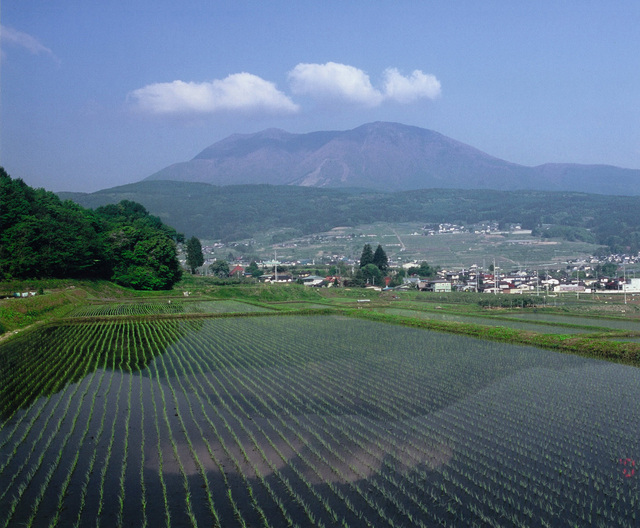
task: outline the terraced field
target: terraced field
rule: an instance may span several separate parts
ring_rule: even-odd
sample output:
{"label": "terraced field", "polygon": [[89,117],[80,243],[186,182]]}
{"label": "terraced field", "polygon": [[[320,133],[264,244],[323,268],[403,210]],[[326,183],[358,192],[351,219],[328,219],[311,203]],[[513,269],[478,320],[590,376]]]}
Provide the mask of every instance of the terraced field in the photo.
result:
{"label": "terraced field", "polygon": [[222,301],[195,301],[189,302],[177,301],[129,303],[114,303],[86,305],[77,308],[71,313],[70,317],[122,316],[151,315],[210,313],[238,313],[270,311],[266,308],[232,300],[224,300]]}
{"label": "terraced field", "polygon": [[42,328],[0,347],[0,526],[272,526],[453,526],[638,526],[640,486],[634,460],[640,459],[640,369],[541,350],[336,316],[281,316],[204,319],[73,323]]}

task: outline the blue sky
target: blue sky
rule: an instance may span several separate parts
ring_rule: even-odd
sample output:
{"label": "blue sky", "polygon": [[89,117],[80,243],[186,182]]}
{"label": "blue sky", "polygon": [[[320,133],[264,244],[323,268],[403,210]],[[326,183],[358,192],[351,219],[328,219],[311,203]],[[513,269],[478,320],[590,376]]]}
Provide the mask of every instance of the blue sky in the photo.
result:
{"label": "blue sky", "polygon": [[249,133],[273,127],[295,132],[350,129],[372,121],[393,121],[432,129],[508,161],[529,165],[551,162],[600,163],[640,169],[640,3],[635,0],[515,2],[511,0],[409,1],[169,1],[3,0],[0,16],[0,163],[14,177],[49,190],[92,191],[137,181],[172,163],[187,160],[211,144],[234,133]]}

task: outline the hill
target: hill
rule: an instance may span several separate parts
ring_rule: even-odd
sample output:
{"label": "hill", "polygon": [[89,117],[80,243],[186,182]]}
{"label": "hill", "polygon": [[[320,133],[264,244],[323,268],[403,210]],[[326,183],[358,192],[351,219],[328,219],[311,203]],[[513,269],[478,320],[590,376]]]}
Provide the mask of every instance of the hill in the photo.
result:
{"label": "hill", "polygon": [[345,131],[329,131],[295,134],[276,129],[269,129],[253,134],[233,135],[208,147],[191,160],[171,165],[145,179],[199,182],[220,185],[245,184],[263,184],[342,188],[360,187],[371,190],[401,191],[430,188],[571,191],[605,194],[640,195],[640,171],[603,165],[549,164],[533,167],[515,164],[489,155],[475,148],[430,130],[396,123],[376,122]]}
{"label": "hill", "polygon": [[245,239],[275,228],[290,228],[292,233],[301,235],[325,231],[338,226],[356,226],[374,222],[471,223],[494,221],[501,223],[519,223],[525,228],[543,230],[556,226],[564,227],[553,232],[570,239],[580,239],[608,246],[614,251],[638,251],[640,247],[640,220],[636,213],[640,208],[640,197],[630,197],[561,192],[428,189],[390,193],[345,189],[336,189],[293,186],[251,185],[216,186],[208,184],[166,181],[144,181],[88,194],[60,193],[60,197],[72,199],[83,206],[92,208],[125,200],[141,203],[152,213],[179,231],[202,239],[230,241]]}
{"label": "hill", "polygon": [[140,204],[128,201],[90,211],[68,200],[63,201],[51,191],[31,188],[20,179],[13,179],[0,167],[0,281],[40,278],[69,279],[106,279],[137,289],[170,289],[181,277],[174,239],[179,238],[175,230],[163,224],[159,218],[151,216]]}

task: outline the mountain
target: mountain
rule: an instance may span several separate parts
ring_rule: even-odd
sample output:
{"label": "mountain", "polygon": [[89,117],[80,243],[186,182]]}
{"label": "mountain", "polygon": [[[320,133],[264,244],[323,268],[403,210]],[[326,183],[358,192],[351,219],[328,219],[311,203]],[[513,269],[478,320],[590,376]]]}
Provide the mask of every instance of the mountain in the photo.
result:
{"label": "mountain", "polygon": [[640,195],[640,170],[601,165],[551,164],[529,167],[505,161],[431,130],[395,123],[375,122],[347,131],[330,131],[294,134],[277,129],[269,129],[253,134],[235,134],[208,147],[191,160],[171,165],[145,179],[197,182],[219,185],[248,184],[296,185],[312,187],[363,188],[371,190],[401,191],[427,188],[570,191],[605,194]]}

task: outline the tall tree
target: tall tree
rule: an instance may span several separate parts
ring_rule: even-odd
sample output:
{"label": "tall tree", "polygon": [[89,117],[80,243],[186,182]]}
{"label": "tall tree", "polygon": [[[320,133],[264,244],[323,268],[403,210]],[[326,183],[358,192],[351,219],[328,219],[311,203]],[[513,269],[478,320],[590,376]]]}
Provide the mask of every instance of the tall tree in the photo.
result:
{"label": "tall tree", "polygon": [[247,266],[246,272],[250,273],[252,277],[257,278],[259,278],[262,273],[262,271],[259,267],[257,263],[253,260],[248,267]]}
{"label": "tall tree", "polygon": [[388,258],[385,252],[379,243],[373,255],[373,264],[377,266],[382,273],[386,273],[388,266]]}
{"label": "tall tree", "polygon": [[363,268],[369,264],[372,264],[373,262],[374,255],[370,244],[368,243],[364,245],[362,253],[360,259],[360,268]]}
{"label": "tall tree", "polygon": [[187,254],[186,261],[189,268],[192,274],[194,274],[196,269],[204,264],[204,258],[200,241],[197,237],[193,236],[187,241]]}

